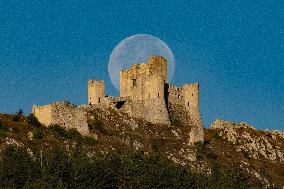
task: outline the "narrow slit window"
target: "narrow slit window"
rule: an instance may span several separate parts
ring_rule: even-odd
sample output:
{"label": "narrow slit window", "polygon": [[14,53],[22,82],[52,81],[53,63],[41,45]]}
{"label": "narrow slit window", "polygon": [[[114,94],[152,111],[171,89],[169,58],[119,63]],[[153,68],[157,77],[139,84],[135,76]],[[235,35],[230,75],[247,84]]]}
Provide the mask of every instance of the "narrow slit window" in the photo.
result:
{"label": "narrow slit window", "polygon": [[100,98],[98,98],[98,103],[100,103]]}
{"label": "narrow slit window", "polygon": [[133,81],[133,87],[136,86],[137,86],[137,82],[136,79],[131,80]]}

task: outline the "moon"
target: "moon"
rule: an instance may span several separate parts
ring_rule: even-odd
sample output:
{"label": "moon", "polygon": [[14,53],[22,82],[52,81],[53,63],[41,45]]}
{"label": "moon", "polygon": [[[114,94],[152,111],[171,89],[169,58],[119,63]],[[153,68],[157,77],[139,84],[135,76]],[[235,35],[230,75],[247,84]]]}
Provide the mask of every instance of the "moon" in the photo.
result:
{"label": "moon", "polygon": [[114,87],[119,91],[120,85],[120,71],[130,68],[132,64],[145,63],[148,61],[148,57],[152,55],[157,55],[162,56],[167,59],[167,65],[168,83],[172,79],[174,75],[175,65],[175,61],[174,56],[171,50],[165,42],[158,38],[151,35],[143,34],[138,34],[131,36],[124,39],[119,43],[115,47],[112,52],[109,59],[108,68],[109,76]]}

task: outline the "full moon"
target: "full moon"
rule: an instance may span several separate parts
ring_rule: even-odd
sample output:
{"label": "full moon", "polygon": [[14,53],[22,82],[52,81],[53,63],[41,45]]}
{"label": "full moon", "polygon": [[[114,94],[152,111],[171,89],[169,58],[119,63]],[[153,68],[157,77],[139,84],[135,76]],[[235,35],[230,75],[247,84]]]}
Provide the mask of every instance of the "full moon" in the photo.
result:
{"label": "full moon", "polygon": [[168,45],[160,39],[151,35],[143,34],[138,34],[131,36],[124,39],[114,48],[110,56],[108,66],[108,70],[111,81],[115,88],[119,91],[120,85],[120,71],[130,68],[132,64],[142,63],[146,63],[148,61],[148,57],[152,55],[157,55],[162,56],[167,59],[167,65],[168,83],[172,79],[174,75],[175,63],[174,55]]}

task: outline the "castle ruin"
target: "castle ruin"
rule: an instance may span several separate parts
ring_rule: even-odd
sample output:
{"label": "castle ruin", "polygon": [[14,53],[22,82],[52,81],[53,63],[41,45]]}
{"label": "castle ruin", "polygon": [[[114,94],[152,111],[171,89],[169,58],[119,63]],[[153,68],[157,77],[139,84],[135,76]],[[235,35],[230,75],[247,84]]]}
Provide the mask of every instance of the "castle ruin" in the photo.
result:
{"label": "castle ruin", "polygon": [[[203,141],[203,129],[201,117],[199,110],[199,87],[198,83],[192,84],[186,84],[181,87],[167,84],[167,63],[166,59],[160,56],[150,56],[147,63],[137,64],[132,65],[128,70],[122,70],[120,73],[120,96],[118,97],[109,96],[105,94],[105,85],[103,80],[88,80],[88,108],[96,107],[100,108],[105,107],[111,107],[118,111],[126,112],[130,117],[143,119],[149,122],[157,124],[163,124],[170,125],[172,121],[177,120],[182,124],[191,128],[191,132],[189,134],[189,142]],[[77,123],[79,118],[82,121],[84,129],[77,128],[87,134],[87,120],[82,118],[83,114],[86,114],[87,110],[83,111],[79,108],[75,107],[71,109],[66,108],[64,104],[61,108],[54,108],[54,104],[44,106],[33,106],[33,114],[38,117],[39,121],[47,125],[52,124],[58,124],[69,127],[78,127]],[[67,117],[74,121],[66,121]],[[77,116],[75,112],[79,113],[81,116]],[[70,113],[62,113],[66,111]],[[60,118],[65,117],[64,120]]]}

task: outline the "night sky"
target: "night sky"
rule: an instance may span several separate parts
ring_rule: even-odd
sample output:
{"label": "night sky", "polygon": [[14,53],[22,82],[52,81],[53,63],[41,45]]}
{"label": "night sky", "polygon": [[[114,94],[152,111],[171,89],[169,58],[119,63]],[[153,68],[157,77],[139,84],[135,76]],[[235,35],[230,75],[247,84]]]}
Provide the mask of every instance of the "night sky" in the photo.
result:
{"label": "night sky", "polygon": [[62,0],[50,1],[0,0],[0,113],[14,113],[21,107],[27,115],[30,111],[33,104],[43,105],[56,101],[68,100],[78,105],[87,103],[87,82],[89,78],[103,79],[106,83],[107,95],[120,95],[111,84],[108,73],[108,60],[113,49],[120,41],[129,36],[141,33],[152,35],[161,39],[170,47],[175,57],[175,74],[171,84],[180,85],[185,83],[200,82],[200,108],[204,123],[207,128],[217,118],[234,121],[244,121],[260,129],[277,129],[284,130],[284,1],[263,0],[251,1],[225,0],[203,2],[199,0],[193,1],[181,1],[177,0],[167,1],[112,1],[108,0],[100,1],[86,1]]}

